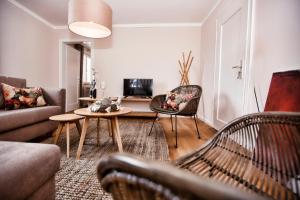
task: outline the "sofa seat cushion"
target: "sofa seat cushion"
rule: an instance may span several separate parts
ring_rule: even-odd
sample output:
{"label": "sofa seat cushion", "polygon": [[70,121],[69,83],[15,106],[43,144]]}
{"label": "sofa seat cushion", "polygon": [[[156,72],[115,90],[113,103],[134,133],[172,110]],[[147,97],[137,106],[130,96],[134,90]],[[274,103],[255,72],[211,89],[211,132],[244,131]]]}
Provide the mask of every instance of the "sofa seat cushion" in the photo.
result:
{"label": "sofa seat cushion", "polygon": [[44,107],[40,107],[23,109],[15,110],[7,110],[9,111],[1,110],[0,113],[0,124],[1,124],[0,128],[0,132],[8,131],[11,130],[43,121],[48,120],[50,116],[56,115],[61,113],[61,107],[59,106],[46,106]]}
{"label": "sofa seat cushion", "polygon": [[49,180],[51,180],[59,169],[60,165],[60,152],[59,148],[55,145],[41,144],[25,143],[15,142],[0,142],[0,199],[26,199],[33,193],[37,190]]}

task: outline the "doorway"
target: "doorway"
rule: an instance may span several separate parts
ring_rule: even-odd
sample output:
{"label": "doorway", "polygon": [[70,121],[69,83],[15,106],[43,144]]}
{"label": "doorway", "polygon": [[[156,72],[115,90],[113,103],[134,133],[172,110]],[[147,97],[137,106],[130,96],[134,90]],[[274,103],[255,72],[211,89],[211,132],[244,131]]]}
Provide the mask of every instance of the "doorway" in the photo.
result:
{"label": "doorway", "polygon": [[216,59],[215,82],[216,87],[214,105],[214,124],[216,128],[220,128],[227,124],[232,120],[245,114],[247,98],[246,98],[249,75],[248,58],[250,38],[249,39],[250,23],[249,17],[251,1],[243,0],[236,0],[234,1],[230,1],[230,5],[226,6],[222,15],[217,19],[217,46]]}
{"label": "doorway", "polygon": [[88,96],[89,92],[91,77],[91,65],[92,61],[91,56],[91,43],[87,42],[69,41],[60,41],[60,58],[59,83],[60,87],[66,89],[66,112],[72,111],[82,106],[79,103],[78,98],[84,96]]}

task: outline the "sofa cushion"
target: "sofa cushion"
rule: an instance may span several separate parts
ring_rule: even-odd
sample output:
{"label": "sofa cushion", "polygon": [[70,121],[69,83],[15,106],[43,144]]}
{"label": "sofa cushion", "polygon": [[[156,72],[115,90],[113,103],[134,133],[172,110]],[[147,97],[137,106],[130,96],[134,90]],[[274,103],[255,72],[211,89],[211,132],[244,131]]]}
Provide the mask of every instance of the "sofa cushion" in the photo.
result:
{"label": "sofa cushion", "polygon": [[29,125],[46,120],[48,120],[50,116],[56,115],[61,113],[61,107],[59,106],[47,106],[43,107],[40,107],[23,109],[15,110],[7,110],[9,111],[1,110],[0,113],[0,124],[1,124],[0,128],[0,132],[2,132],[18,128]]}
{"label": "sofa cushion", "polygon": [[50,133],[54,131],[58,126],[58,122],[47,120],[48,121],[44,121],[27,126],[3,132],[0,133],[0,141],[13,141],[24,142],[29,141],[40,136],[42,136],[46,134],[46,133]]}
{"label": "sofa cushion", "polygon": [[12,109],[27,108],[39,106],[45,106],[46,104],[45,100],[42,93],[42,89],[40,87],[30,88],[19,88],[5,84],[6,83],[1,83],[5,102],[5,109],[10,110]]}
{"label": "sofa cushion", "polygon": [[41,144],[25,143],[15,142],[0,142],[0,199],[26,199],[38,190],[42,186],[48,182],[52,180],[55,174],[59,170],[60,162],[60,152],[59,148],[55,145]]}

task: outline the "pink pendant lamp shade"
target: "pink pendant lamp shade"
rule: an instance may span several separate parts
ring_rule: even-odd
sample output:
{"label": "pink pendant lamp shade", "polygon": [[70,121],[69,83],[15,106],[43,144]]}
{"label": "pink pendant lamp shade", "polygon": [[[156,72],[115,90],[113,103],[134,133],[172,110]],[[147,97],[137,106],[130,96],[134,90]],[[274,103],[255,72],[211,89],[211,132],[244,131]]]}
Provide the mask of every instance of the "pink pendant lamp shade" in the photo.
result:
{"label": "pink pendant lamp shade", "polygon": [[101,0],[69,0],[68,14],[68,18],[69,30],[79,35],[91,38],[103,38],[107,37],[111,35],[112,25],[112,11],[109,5]]}

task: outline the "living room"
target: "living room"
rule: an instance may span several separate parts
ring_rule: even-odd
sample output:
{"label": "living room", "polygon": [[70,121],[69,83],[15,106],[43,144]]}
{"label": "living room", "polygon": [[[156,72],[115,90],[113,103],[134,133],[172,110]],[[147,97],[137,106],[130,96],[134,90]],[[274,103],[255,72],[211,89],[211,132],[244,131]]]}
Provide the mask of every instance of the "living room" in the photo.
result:
{"label": "living room", "polygon": [[[300,37],[300,2],[296,0],[196,0],[138,1],[92,0],[88,3],[81,0],[1,0],[0,5],[0,137],[0,176],[0,199],[176,199],[224,199],[281,198],[299,199],[300,189],[299,174],[300,165],[299,140],[300,122],[299,109]],[[90,18],[87,23],[97,22],[106,35],[97,38],[72,28],[72,23],[86,17]],[[147,79],[151,81],[147,95],[138,94],[134,97],[125,93],[125,80],[136,81],[143,85]],[[31,95],[36,97],[35,101],[26,104],[18,100],[25,94],[24,101]]]}

